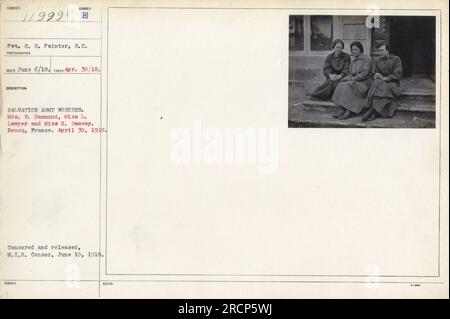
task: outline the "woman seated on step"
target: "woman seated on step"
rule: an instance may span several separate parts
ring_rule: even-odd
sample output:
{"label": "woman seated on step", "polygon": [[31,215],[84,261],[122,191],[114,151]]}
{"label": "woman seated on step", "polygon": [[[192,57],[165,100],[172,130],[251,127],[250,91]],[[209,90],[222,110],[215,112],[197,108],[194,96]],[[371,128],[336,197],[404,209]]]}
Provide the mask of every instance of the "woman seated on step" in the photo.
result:
{"label": "woman seated on step", "polygon": [[397,98],[401,95],[400,84],[400,80],[403,72],[401,58],[390,53],[390,47],[388,43],[386,43],[379,46],[378,51],[380,56],[373,62],[373,81],[367,95],[367,109],[363,116],[363,121],[368,121],[373,120],[378,117],[392,117],[399,105]]}
{"label": "woman seated on step", "polygon": [[326,79],[326,81],[314,90],[310,97],[314,100],[330,100],[337,86],[342,78],[346,76],[349,72],[349,68],[351,61],[350,57],[347,53],[343,52],[344,46],[344,42],[340,39],[336,39],[332,45],[333,53],[329,54],[326,58],[323,69],[323,73]]}
{"label": "woman seated on step", "polygon": [[332,116],[341,119],[346,119],[362,112],[366,105],[366,95],[369,88],[371,80],[371,61],[369,57],[364,54],[364,50],[362,44],[358,41],[353,41],[350,46],[353,59],[350,65],[349,74],[343,78],[338,85],[332,97],[332,101],[340,108],[340,112]]}

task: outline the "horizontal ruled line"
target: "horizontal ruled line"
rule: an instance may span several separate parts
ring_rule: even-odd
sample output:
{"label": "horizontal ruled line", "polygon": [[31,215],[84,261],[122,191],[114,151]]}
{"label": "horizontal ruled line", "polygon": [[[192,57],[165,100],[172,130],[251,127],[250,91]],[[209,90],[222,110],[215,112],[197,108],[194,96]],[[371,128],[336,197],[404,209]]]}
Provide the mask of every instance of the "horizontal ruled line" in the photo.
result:
{"label": "horizontal ruled line", "polygon": [[[195,280],[189,279],[185,280],[155,279],[110,279],[108,280],[100,280],[100,282],[133,282],[137,283],[152,282],[196,282],[200,283],[204,282],[225,283],[237,283],[241,282],[246,283],[310,283],[315,284],[319,283],[354,284],[366,284],[371,283],[364,280],[350,280],[346,281],[342,280]],[[445,283],[442,281],[377,281],[373,283],[388,284],[434,284],[441,285]],[[67,282],[67,279],[2,279],[1,282]],[[99,282],[99,280],[85,279],[81,279],[77,280],[73,280],[73,282]]]}
{"label": "horizontal ruled line", "polygon": [[59,55],[3,55],[3,57],[69,57],[73,58],[80,57],[96,57],[100,58],[102,56],[96,55]]}
{"label": "horizontal ruled line", "polygon": [[[130,7],[120,6],[115,6],[111,7],[108,7],[108,9],[169,9],[178,9],[185,10],[183,9],[194,10],[200,9],[213,10],[220,10],[224,9],[229,10],[303,10],[329,11],[361,11],[368,10],[365,8],[322,8],[292,7],[199,7],[187,7],[183,6],[179,7],[173,6],[156,7],[149,6],[145,7],[135,6]],[[401,11],[432,11],[439,12],[440,9],[435,9],[425,8],[421,9],[417,8],[407,9],[386,9],[380,8],[376,10],[383,11],[390,11],[394,10]]]}
{"label": "horizontal ruled line", "polygon": [[101,23],[101,21],[31,21],[13,20],[3,20],[3,22],[13,22],[28,23],[32,22],[37,23]]}
{"label": "horizontal ruled line", "polygon": [[30,40],[28,39],[35,40],[101,40],[101,38],[55,38],[37,37],[32,38],[22,37],[6,37],[8,38],[3,38],[3,40]]}
{"label": "horizontal ruled line", "polygon": [[85,72],[66,72],[68,73],[63,72],[57,73],[59,72],[54,72],[50,73],[46,72],[38,73],[25,72],[21,73],[17,72],[5,72],[2,74],[7,75],[5,74],[16,75],[25,75],[23,74],[34,75],[42,74],[51,75],[67,75],[71,74],[86,75],[99,75],[102,73],[97,73],[91,72],[93,73]]}

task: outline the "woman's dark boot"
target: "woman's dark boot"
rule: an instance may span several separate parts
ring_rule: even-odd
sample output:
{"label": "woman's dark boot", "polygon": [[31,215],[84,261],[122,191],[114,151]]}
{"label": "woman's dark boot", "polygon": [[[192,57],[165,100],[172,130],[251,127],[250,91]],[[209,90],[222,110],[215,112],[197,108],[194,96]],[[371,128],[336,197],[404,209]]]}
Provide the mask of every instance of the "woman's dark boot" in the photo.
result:
{"label": "woman's dark boot", "polygon": [[376,111],[372,112],[371,116],[369,117],[368,121],[372,121],[376,119],[377,117],[378,119],[378,116],[376,112],[374,112]]}
{"label": "woman's dark boot", "polygon": [[335,118],[339,118],[344,115],[344,114],[346,110],[344,108],[340,107],[339,106],[340,111],[336,114],[333,114],[334,119]]}
{"label": "woman's dark boot", "polygon": [[351,111],[347,110],[343,113],[343,115],[338,117],[338,119],[344,120],[342,119],[347,119],[352,115]]}
{"label": "woman's dark boot", "polygon": [[367,121],[370,120],[370,119],[373,115],[374,114],[374,110],[371,108],[366,112],[365,113],[362,118],[363,121]]}

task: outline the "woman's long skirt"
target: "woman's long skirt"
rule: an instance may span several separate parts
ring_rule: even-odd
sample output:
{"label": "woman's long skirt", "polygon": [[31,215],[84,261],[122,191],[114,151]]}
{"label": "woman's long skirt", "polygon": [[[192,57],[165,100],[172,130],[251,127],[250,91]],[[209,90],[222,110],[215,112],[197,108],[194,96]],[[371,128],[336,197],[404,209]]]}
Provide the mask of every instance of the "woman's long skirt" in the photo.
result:
{"label": "woman's long skirt", "polygon": [[369,87],[366,81],[347,81],[339,83],[332,97],[332,101],[336,104],[352,112],[357,114],[361,113],[366,106],[366,94]]}
{"label": "woman's long skirt", "polygon": [[334,92],[340,81],[340,80],[337,81],[333,81],[329,79],[326,80],[326,81],[314,90],[311,94],[311,98],[314,99],[321,100],[325,101],[330,100],[333,95]]}
{"label": "woman's long skirt", "polygon": [[383,117],[392,117],[397,109],[399,105],[397,98],[401,95],[401,91],[399,85],[394,82],[386,82],[377,78],[372,84],[367,95],[367,107],[372,107]]}

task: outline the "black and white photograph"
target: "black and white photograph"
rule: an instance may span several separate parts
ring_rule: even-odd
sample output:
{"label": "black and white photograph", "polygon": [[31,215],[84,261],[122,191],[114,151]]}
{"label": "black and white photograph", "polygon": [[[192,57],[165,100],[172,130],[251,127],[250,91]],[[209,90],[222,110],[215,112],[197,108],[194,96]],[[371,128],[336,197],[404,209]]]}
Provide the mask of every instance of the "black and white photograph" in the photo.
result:
{"label": "black and white photograph", "polygon": [[289,127],[294,128],[436,128],[436,107],[435,103],[436,89],[436,47],[435,16],[383,16],[289,15]]}

